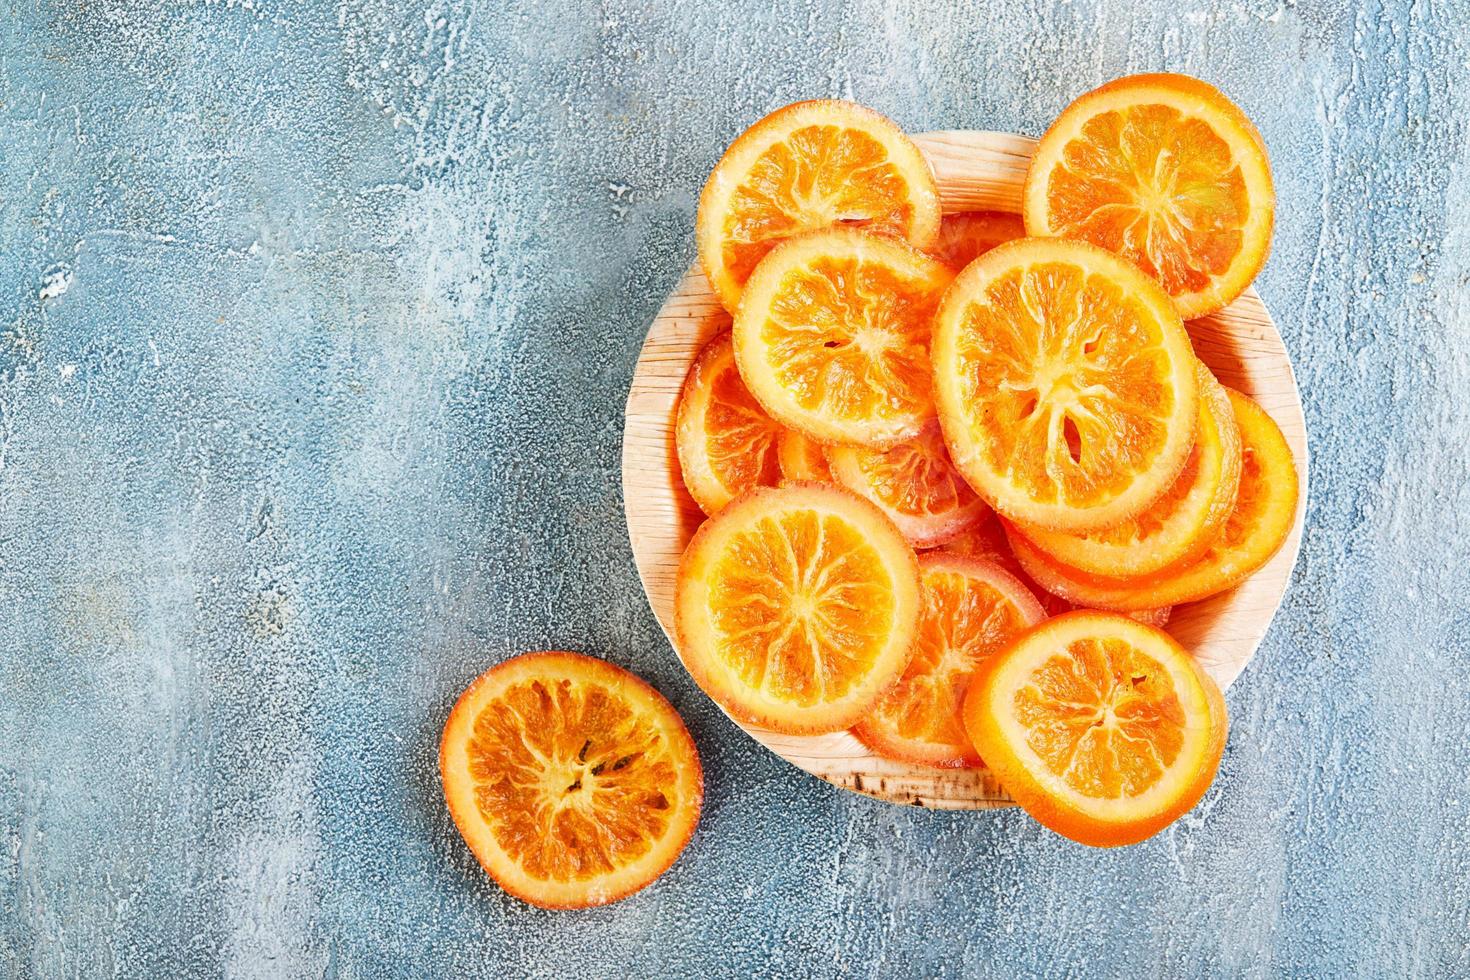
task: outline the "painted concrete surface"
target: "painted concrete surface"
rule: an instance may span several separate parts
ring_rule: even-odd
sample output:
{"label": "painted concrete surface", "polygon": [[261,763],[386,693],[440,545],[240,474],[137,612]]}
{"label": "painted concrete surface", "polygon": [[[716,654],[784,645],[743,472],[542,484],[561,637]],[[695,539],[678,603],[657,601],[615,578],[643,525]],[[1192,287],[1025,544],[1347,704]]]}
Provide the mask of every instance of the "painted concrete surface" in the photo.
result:
{"label": "painted concrete surface", "polygon": [[[0,917],[0,977],[831,976],[1465,976],[1470,973],[1470,490],[1470,117],[1470,9],[1449,0],[906,3],[850,2],[515,4],[461,0],[0,1]],[[872,104],[914,130],[961,126],[1037,133],[1071,96],[1118,74],[1166,67],[1216,80],[1256,119],[1273,154],[1280,202],[1274,253],[1259,283],[1296,360],[1314,453],[1308,528],[1293,587],[1262,652],[1227,696],[1234,723],[1219,780],[1198,809],[1156,840],[1121,852],[1093,852],[1051,836],[1019,813],[941,814],[881,805],[809,779],[739,734],[683,674],[644,603],[625,538],[617,475],[622,401],[645,325],[691,259],[695,193],[726,141],[765,110],[805,96],[846,96]],[[445,815],[434,766],[436,734],[455,696],[476,673],[514,652],[547,646],[587,650],[639,671],[687,717],[707,763],[707,810],[692,847],[657,886],[621,905],[575,915],[539,912],[506,897],[478,871]]]}

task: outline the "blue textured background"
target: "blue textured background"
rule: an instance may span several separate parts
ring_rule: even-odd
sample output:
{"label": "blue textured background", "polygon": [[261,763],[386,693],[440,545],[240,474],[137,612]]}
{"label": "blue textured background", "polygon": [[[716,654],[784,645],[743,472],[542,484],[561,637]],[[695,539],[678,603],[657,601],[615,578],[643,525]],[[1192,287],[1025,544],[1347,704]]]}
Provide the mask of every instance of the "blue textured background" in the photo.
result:
{"label": "blue textured background", "polygon": [[[7,977],[673,975],[1470,975],[1470,490],[1470,67],[1470,10],[1447,0],[993,1],[972,6],[802,0],[721,12],[707,2],[510,6],[485,0],[0,1],[0,973]],[[1273,154],[1280,203],[1274,253],[1258,284],[1292,350],[1306,404],[1314,464],[1306,540],[1291,592],[1261,653],[1227,697],[1235,723],[1218,782],[1197,810],[1155,840],[1121,852],[1093,852],[1051,836],[1018,812],[949,815],[883,805],[809,779],[739,734],[683,674],[645,605],[627,547],[617,477],[622,403],[644,328],[691,258],[695,193],[727,140],[764,111],[804,96],[845,96],[872,104],[914,130],[962,126],[1039,133],[1070,97],[1123,72],[1183,69],[1216,81],[1256,119]],[[707,810],[694,842],[664,880],[628,902],[581,914],[546,914],[505,897],[476,867],[445,815],[434,764],[437,732],[454,697],[475,674],[513,652],[550,646],[589,650],[649,676],[687,717],[707,762]]]}

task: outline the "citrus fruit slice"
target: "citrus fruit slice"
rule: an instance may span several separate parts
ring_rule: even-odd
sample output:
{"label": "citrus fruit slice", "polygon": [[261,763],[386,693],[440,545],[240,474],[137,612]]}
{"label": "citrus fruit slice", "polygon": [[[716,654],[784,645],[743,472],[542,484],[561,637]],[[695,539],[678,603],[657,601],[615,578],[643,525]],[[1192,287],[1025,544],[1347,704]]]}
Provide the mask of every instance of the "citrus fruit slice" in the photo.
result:
{"label": "citrus fruit slice", "polygon": [[782,428],[777,440],[777,452],[782,477],[786,480],[828,482],[833,478],[821,445],[794,430]]}
{"label": "citrus fruit slice", "polygon": [[1261,136],[1243,112],[1213,86],[1185,75],[1146,74],[1118,79],[1081,97],[1066,108],[1039,142],[1022,193],[1027,234],[1082,239],[1124,256],[1161,282],[1186,320],[1220,310],[1248,287],[1267,259],[1276,206],[1269,163]]}
{"label": "citrus fruit slice", "polygon": [[701,350],[686,379],[677,409],[676,444],[682,477],[691,495],[707,515],[715,513],[738,494],[756,485],[774,485],[781,477],[775,444],[780,429],[762,409],[741,380],[734,358],[731,337],[727,331],[711,341]]}
{"label": "citrus fruit slice", "polygon": [[1022,534],[1008,531],[1015,555],[1032,578],[1046,590],[1078,604],[1096,608],[1131,611],[1196,601],[1233,588],[1268,562],[1286,540],[1295,520],[1299,478],[1286,440],[1270,416],[1248,397],[1226,388],[1241,433],[1242,467],[1235,505],[1220,535],[1196,563],[1132,580],[1092,576],[1060,564],[1031,545]]}
{"label": "citrus fruit slice", "polygon": [[764,117],[734,141],[713,170],[700,196],[696,225],[700,261],[708,279],[726,309],[735,314],[744,284],[760,260],[777,242],[801,233],[838,224],[855,224],[876,233],[904,239],[921,249],[932,245],[938,232],[941,214],[937,188],[926,158],[892,121],[865,107],[833,99],[795,103]]}
{"label": "citrus fruit slice", "polygon": [[675,589],[676,631],[683,660],[698,684],[736,719],[785,733],[809,734],[846,729],[865,716],[880,695],[901,673],[909,658],[921,604],[915,555],[896,528],[874,505],[842,489],[825,484],[792,483],[778,489],[758,488],[737,499],[701,526],[680,560]]}
{"label": "citrus fruit slice", "polygon": [[923,607],[912,657],[898,682],[889,688],[869,715],[852,729],[855,736],[876,753],[887,758],[942,768],[973,768],[983,764],[964,730],[961,710],[964,694],[978,664],[1013,637],[1046,618],[1043,609],[1025,586],[996,563],[935,551],[920,558]]}
{"label": "citrus fruit slice", "polygon": [[938,425],[931,425],[915,438],[885,450],[843,446],[827,447],[826,455],[832,476],[842,486],[869,499],[883,510],[915,548],[938,547],[975,524],[990,510],[951,464]]}
{"label": "citrus fruit slice", "polygon": [[977,492],[1006,517],[1057,530],[1080,532],[1115,525],[1144,511],[1167,490],[1182,469],[1194,440],[1198,409],[1196,357],[1177,313],[1157,283],[1114,255],[1082,242],[1027,238],[996,247],[968,266],[954,281],[935,315],[933,341],[934,394],[951,458]]}
{"label": "citrus fruit slice", "polygon": [[569,652],[540,652],[514,657],[487,670],[464,691],[448,717],[440,745],[440,771],[448,809],[475,857],[494,880],[515,897],[545,908],[582,908],[617,901],[649,885],[671,865],[689,841],[699,817],[704,791],[699,753],[679,715],[657,691],[629,672],[597,659]]}
{"label": "citrus fruit slice", "polygon": [[1189,563],[1201,556],[1218,536],[1234,506],[1241,466],[1240,433],[1227,393],[1203,364],[1199,364],[1200,409],[1196,440],[1184,468],[1166,493],[1142,514],[1106,529],[1073,535],[1017,523],[1016,529],[1039,549],[1064,565],[1093,574],[1119,578],[1144,576]]}
{"label": "citrus fruit slice", "polygon": [[902,243],[850,229],[834,228],[793,239],[773,248],[750,277],[733,327],[735,352],[741,376],[771,417],[823,444],[849,444],[884,447],[915,436],[934,415],[931,393],[929,341],[934,309],[953,275],[945,265]]}
{"label": "citrus fruit slice", "polygon": [[1116,614],[1082,610],[1051,619],[1025,633],[980,664],[962,707],[965,727],[980,755],[1020,806],[1044,826],[1075,841],[1094,846],[1115,846],[1139,842],[1157,833],[1195,805],[1214,780],[1229,728],[1226,709],[1218,687],[1176,641],[1160,630]]}
{"label": "citrus fruit slice", "polygon": [[1026,235],[1022,218],[1018,215],[1004,212],[983,211],[948,214],[943,217],[937,242],[929,251],[957,273],[978,256],[1003,243]]}

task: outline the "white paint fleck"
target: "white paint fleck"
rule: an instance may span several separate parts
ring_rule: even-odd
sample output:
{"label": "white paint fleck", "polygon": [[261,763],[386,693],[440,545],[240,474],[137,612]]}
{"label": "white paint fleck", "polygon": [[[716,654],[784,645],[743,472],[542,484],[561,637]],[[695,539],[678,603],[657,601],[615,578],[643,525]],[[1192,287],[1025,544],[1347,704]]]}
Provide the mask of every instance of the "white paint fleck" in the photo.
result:
{"label": "white paint fleck", "polygon": [[64,262],[48,269],[43,275],[39,298],[43,301],[54,299],[64,295],[71,287],[74,277],[71,267]]}

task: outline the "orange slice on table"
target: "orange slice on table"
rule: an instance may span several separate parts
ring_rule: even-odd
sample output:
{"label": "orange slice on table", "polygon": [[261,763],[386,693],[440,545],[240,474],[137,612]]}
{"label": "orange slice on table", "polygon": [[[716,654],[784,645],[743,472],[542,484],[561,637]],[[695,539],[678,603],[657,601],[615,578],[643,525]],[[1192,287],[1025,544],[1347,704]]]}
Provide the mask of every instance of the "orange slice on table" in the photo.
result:
{"label": "orange slice on table", "polygon": [[1051,619],[1025,633],[980,665],[962,707],[965,726],[977,750],[1014,799],[1041,824],[1070,839],[1093,846],[1116,846],[1146,840],[1191,809],[1214,781],[1229,729],[1226,708],[1218,687],[1179,644],[1162,631],[1117,614],[1083,610]]}
{"label": "orange slice on table", "polygon": [[885,447],[915,436],[934,415],[930,375],[929,342],[934,309],[953,275],[945,265],[902,243],[843,228],[814,232],[779,245],[764,258],[747,283],[733,331],[736,360],[747,386],[772,418],[820,443]]}
{"label": "orange slice on table", "polygon": [[756,485],[774,485],[781,477],[775,443],[781,427],[772,421],[745,387],[736,366],[730,334],[726,331],[704,346],[686,378],[677,411],[676,442],[682,476],[691,495],[707,515],[715,513],[735,496]]}
{"label": "orange slice on table", "polygon": [[795,430],[782,428],[777,440],[777,454],[783,479],[791,481],[806,481],[829,482],[832,477],[822,446]]}
{"label": "orange slice on table", "polygon": [[1248,287],[1266,260],[1273,228],[1275,199],[1267,153],[1259,133],[1244,113],[1216,88],[1191,77],[1174,74],[1144,74],[1116,80],[1081,97],[1066,108],[1039,142],[1022,193],[1027,234],[1083,239],[1126,257],[1161,282],[1186,320],[1220,310]]}
{"label": "orange slice on table", "polygon": [[690,839],[702,809],[703,773],[696,748],[678,713],[658,692],[629,671],[577,653],[547,652],[520,655],[493,667],[468,686],[448,716],[440,746],[440,771],[449,812],[476,858],[495,881],[516,898],[547,908],[584,908],[619,900],[647,886],[671,866]]}
{"label": "orange slice on table", "polygon": [[1146,510],[1169,488],[1184,466],[1195,437],[1199,398],[1195,355],[1177,312],[1158,284],[1118,257],[1083,242],[1028,238],[1001,245],[970,264],[947,291],[935,317],[932,352],[935,398],[951,458],[973,487],[1003,516],[1056,530],[1080,532],[1115,525]]}
{"label": "orange slice on table", "polygon": [[733,502],[699,528],[682,557],[676,577],[675,618],[679,649],[684,663],[700,686],[735,718],[783,733],[809,734],[847,729],[867,714],[883,690],[895,681],[909,660],[921,603],[915,555],[895,527],[874,505],[846,491],[826,484],[792,483],[777,489],[758,488]]}
{"label": "orange slice on table", "polygon": [[1142,514],[1104,530],[1073,534],[1016,523],[1014,527],[1034,545],[1059,563],[1092,574],[1118,578],[1140,577],[1187,564],[1203,555],[1223,529],[1235,502],[1241,467],[1241,439],[1230,400],[1224,389],[1202,363],[1197,368],[1201,395],[1197,438],[1182,472],[1165,494]]}
{"label": "orange slice on table", "polygon": [[1021,215],[992,211],[950,213],[943,217],[937,242],[929,251],[957,273],[978,256],[1005,242],[1027,236]]}
{"label": "orange slice on table", "polygon": [[898,682],[888,689],[871,713],[852,730],[855,736],[876,753],[887,758],[943,768],[974,768],[983,764],[964,729],[961,711],[964,695],[978,664],[1010,639],[1046,618],[1042,607],[1022,583],[993,562],[933,551],[919,559],[924,604],[912,657]]}
{"label": "orange slice on table", "polygon": [[1060,564],[1030,544],[1023,535],[1013,532],[1009,536],[1017,558],[1033,579],[1046,590],[1078,604],[1096,608],[1131,611],[1200,600],[1235,587],[1268,562],[1287,539],[1295,521],[1298,496],[1298,477],[1288,444],[1276,424],[1260,406],[1242,394],[1226,388],[1240,430],[1242,446],[1242,468],[1235,505],[1220,535],[1199,560],[1187,566],[1136,579],[1115,579],[1088,575]]}
{"label": "orange slice on table", "polygon": [[989,510],[950,462],[938,425],[932,425],[917,437],[885,450],[843,446],[829,447],[825,452],[834,481],[868,499],[882,509],[915,548],[938,547],[976,524]]}
{"label": "orange slice on table", "polygon": [[776,243],[801,233],[840,224],[861,226],[872,232],[904,239],[922,249],[932,245],[938,232],[941,212],[937,188],[926,158],[892,121],[865,107],[835,99],[794,103],[763,118],[733,142],[710,175],[699,200],[696,228],[700,260],[706,276],[726,309],[735,314],[744,285],[758,263]]}

